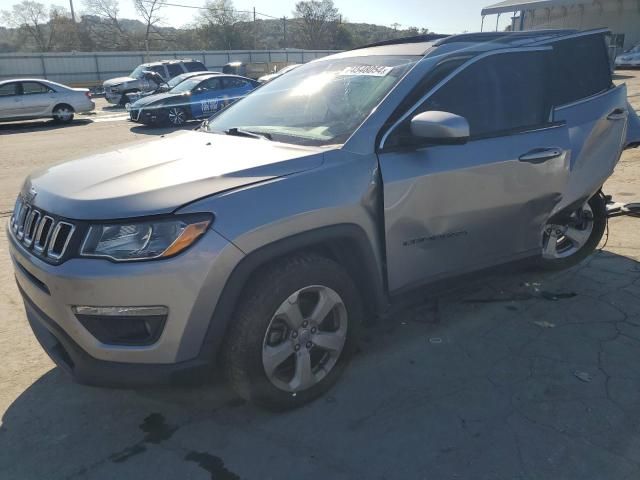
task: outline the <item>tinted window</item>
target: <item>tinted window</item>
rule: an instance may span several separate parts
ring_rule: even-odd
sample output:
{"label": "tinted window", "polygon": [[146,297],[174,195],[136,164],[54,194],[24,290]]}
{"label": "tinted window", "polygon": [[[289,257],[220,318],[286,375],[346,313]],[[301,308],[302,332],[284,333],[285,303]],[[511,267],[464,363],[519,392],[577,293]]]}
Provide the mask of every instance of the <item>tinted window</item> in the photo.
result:
{"label": "tinted window", "polygon": [[246,86],[247,82],[241,79],[235,78],[227,78],[223,79],[223,88],[227,89],[236,88],[241,88]]}
{"label": "tinted window", "polygon": [[195,61],[190,61],[192,62],[185,62],[184,65],[187,71],[191,72],[202,71],[206,71],[207,69],[203,63]]}
{"label": "tinted window", "polygon": [[19,94],[18,93],[18,84],[16,83],[8,83],[10,84],[1,85],[0,88],[0,97],[10,96]]}
{"label": "tinted window", "polygon": [[211,78],[204,81],[200,84],[198,88],[202,90],[207,90],[207,91],[220,89],[220,79],[216,78]]}
{"label": "tinted window", "polygon": [[151,66],[146,69],[157,73],[163,77],[164,79],[166,76],[166,71],[164,66],[162,65],[158,65],[154,66]]}
{"label": "tinted window", "polygon": [[184,72],[180,64],[175,63],[177,64],[168,64],[167,67],[169,74],[170,77],[174,77],[180,75]]}
{"label": "tinted window", "polygon": [[414,114],[426,111],[445,111],[465,117],[469,123],[472,136],[483,136],[541,125],[548,121],[550,108],[547,96],[546,77],[548,56],[546,52],[530,52],[492,55],[469,66],[454,77],[427,99]]}
{"label": "tinted window", "polygon": [[552,70],[554,77],[552,92],[553,104],[557,106],[573,102],[593,95],[608,89],[612,86],[612,81],[606,44],[602,35],[592,35],[561,41],[553,44],[554,52],[552,56]]}
{"label": "tinted window", "polygon": [[28,94],[38,94],[47,93],[53,90],[40,83],[36,82],[22,82],[23,90],[23,94],[27,95]]}

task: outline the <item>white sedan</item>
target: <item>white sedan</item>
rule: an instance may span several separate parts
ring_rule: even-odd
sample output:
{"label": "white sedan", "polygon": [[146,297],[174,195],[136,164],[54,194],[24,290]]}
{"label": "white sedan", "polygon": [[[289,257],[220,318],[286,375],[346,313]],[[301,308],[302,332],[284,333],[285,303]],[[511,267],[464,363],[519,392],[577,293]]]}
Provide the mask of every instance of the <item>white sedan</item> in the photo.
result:
{"label": "white sedan", "polygon": [[615,65],[617,68],[632,67],[640,67],[640,45],[637,45],[628,51],[616,57],[615,61]]}
{"label": "white sedan", "polygon": [[88,112],[94,109],[95,105],[90,96],[89,90],[85,88],[73,88],[51,81],[40,79],[12,79],[0,81],[0,121],[11,121],[50,117],[61,123],[70,123],[73,119],[75,113]]}

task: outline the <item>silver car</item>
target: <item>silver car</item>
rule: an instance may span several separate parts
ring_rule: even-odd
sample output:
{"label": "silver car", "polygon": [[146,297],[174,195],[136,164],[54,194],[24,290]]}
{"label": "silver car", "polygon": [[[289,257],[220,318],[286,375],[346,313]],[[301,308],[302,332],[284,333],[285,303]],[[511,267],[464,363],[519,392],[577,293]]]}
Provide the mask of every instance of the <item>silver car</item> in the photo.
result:
{"label": "silver car", "polygon": [[25,78],[0,81],[0,121],[9,121],[35,119],[49,117],[61,123],[70,123],[73,119],[75,113],[82,113],[94,110],[95,105],[90,96],[89,90],[85,88],[73,88],[54,82],[42,79],[35,79]]}
{"label": "silver car", "polygon": [[25,182],[8,225],[11,258],[30,324],[41,344],[58,365],[79,382],[101,385],[134,385],[207,374],[218,365],[241,396],[274,409],[296,408],[331,388],[345,368],[363,322],[387,310],[410,291],[443,279],[529,258],[545,270],[571,267],[589,255],[598,244],[606,225],[605,201],[601,189],[625,149],[640,142],[639,119],[627,104],[626,87],[612,84],[603,32],[542,32],[469,34],[439,39],[427,36],[376,44],[316,60],[268,83],[208,120],[199,131],[182,131],[168,137],[58,165],[30,176]]}
{"label": "silver car", "polygon": [[640,45],[636,45],[636,46],[621,54],[616,57],[615,62],[615,68],[635,68],[640,67]]}

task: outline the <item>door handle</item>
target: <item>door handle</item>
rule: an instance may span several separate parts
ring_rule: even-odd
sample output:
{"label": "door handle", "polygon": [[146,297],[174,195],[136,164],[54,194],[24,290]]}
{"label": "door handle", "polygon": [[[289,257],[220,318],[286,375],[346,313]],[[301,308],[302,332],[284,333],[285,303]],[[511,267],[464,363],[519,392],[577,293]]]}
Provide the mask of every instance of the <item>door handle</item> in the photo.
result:
{"label": "door handle", "polygon": [[627,118],[628,113],[627,109],[617,108],[611,112],[607,117],[607,119],[613,121],[622,120]]}
{"label": "door handle", "polygon": [[525,162],[536,164],[542,163],[548,160],[559,157],[563,154],[563,150],[560,148],[555,147],[551,148],[540,148],[534,149],[520,156],[519,159],[520,161]]}

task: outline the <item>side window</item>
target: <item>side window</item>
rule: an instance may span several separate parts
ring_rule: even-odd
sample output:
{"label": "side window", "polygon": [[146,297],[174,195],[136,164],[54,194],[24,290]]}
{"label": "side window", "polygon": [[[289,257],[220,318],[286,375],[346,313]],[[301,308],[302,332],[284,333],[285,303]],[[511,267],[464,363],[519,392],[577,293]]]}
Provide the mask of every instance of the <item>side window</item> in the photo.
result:
{"label": "side window", "polygon": [[151,66],[146,70],[150,70],[156,73],[157,73],[164,78],[168,78],[167,77],[166,71],[164,65],[153,65],[155,66]]}
{"label": "side window", "polygon": [[10,96],[19,95],[18,87],[18,83],[9,83],[0,86],[0,97],[6,97]]}
{"label": "side window", "polygon": [[52,92],[50,88],[40,83],[36,82],[22,82],[23,90],[23,95],[36,94],[40,94]]}
{"label": "side window", "polygon": [[184,73],[183,69],[181,68],[180,64],[176,63],[170,63],[172,64],[167,64],[168,74],[169,72],[169,77],[172,78],[178,75],[180,75]]}
{"label": "side window", "polygon": [[578,37],[553,43],[552,68],[554,78],[552,94],[553,106],[561,106],[597,94],[611,88],[612,80],[606,44],[602,34]]}
{"label": "side window", "polygon": [[230,89],[241,88],[246,86],[246,82],[243,80],[236,78],[231,78],[224,78],[223,81],[223,88],[226,89]]}
{"label": "side window", "polygon": [[206,71],[207,69],[203,63],[195,61],[191,61],[189,62],[185,62],[184,65],[187,71],[189,72]]}
{"label": "side window", "polygon": [[199,87],[198,85],[198,90],[202,91],[206,91],[219,90],[220,88],[220,79],[216,78],[210,78],[200,83]]}
{"label": "side window", "polygon": [[[549,52],[534,52],[495,54],[469,65],[425,100],[411,116],[427,111],[444,111],[465,117],[469,123],[472,137],[497,135],[511,131],[524,129],[544,124],[549,121],[550,105],[548,97],[547,79]],[[409,145],[419,140],[410,135],[410,117],[398,129],[390,139],[390,146]]]}

